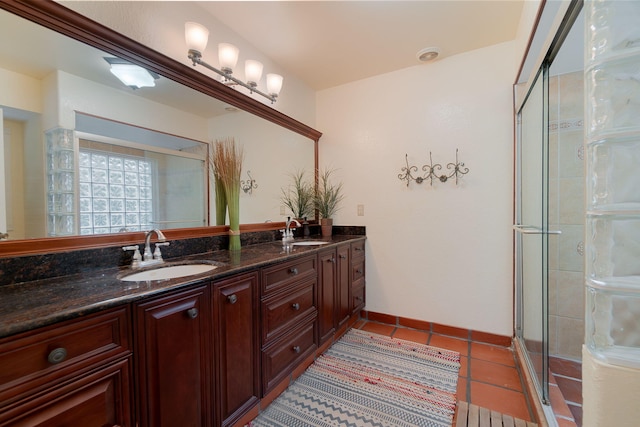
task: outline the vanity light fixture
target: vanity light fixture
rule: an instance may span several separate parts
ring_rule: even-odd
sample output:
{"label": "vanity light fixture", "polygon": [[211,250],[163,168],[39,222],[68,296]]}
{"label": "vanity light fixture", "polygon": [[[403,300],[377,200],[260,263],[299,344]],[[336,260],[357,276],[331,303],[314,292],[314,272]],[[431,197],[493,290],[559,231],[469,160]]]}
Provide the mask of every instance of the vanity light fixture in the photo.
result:
{"label": "vanity light fixture", "polygon": [[245,61],[245,75],[247,82],[244,82],[232,76],[233,70],[237,63],[239,52],[238,48],[228,43],[220,43],[218,46],[218,55],[220,70],[207,63],[202,59],[202,55],[207,45],[209,33],[208,29],[202,25],[194,22],[185,22],[185,37],[188,49],[188,56],[191,60],[194,66],[198,64],[222,76],[221,82],[229,86],[240,85],[246,88],[252,93],[254,92],[268,99],[274,104],[282,88],[283,76],[275,74],[267,74],[266,78],[267,82],[267,93],[257,89],[258,83],[262,76],[263,64],[258,61],[252,60]]}
{"label": "vanity light fixture", "polygon": [[105,61],[110,64],[110,71],[125,85],[135,90],[144,87],[155,87],[155,80],[159,79],[159,75],[137,65],[120,58],[114,57],[104,57]]}

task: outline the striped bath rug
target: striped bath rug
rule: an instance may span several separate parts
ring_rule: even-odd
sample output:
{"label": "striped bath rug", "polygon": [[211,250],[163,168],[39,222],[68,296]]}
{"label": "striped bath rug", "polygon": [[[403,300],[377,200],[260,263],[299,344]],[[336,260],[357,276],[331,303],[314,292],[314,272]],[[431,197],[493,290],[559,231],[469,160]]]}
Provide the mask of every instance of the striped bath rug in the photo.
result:
{"label": "striped bath rug", "polygon": [[369,426],[418,427],[451,427],[456,404],[456,388],[460,363],[459,353],[358,330],[352,329],[322,355],[250,424],[251,427],[273,426],[288,427]]}

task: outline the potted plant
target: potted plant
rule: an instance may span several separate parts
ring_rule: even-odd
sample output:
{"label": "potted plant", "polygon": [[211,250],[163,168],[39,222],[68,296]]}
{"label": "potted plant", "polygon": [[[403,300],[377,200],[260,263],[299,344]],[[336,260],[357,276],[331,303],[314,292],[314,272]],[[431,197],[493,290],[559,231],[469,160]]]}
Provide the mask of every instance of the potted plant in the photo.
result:
{"label": "potted plant", "polygon": [[332,236],[333,215],[339,210],[339,204],[344,198],[342,183],[334,184],[331,180],[332,175],[335,170],[327,168],[319,174],[318,188],[314,200],[315,207],[318,211],[320,218],[322,237]]}
{"label": "potted plant", "polygon": [[281,201],[291,211],[293,218],[300,219],[310,216],[313,212],[314,206],[314,188],[309,182],[305,180],[305,170],[297,170],[290,174],[293,183],[287,188],[281,188]]}

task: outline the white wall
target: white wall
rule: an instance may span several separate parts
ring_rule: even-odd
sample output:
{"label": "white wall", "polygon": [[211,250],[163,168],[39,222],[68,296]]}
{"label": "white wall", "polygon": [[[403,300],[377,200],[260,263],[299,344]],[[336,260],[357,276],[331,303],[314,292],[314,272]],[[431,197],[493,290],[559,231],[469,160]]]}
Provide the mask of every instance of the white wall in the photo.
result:
{"label": "white wall", "polygon": [[[367,310],[510,336],[513,330],[512,259],[513,126],[512,86],[521,54],[513,41],[318,92],[317,98],[317,127],[324,133],[320,145],[320,165],[338,168],[337,174],[345,183],[346,199],[335,219],[336,224],[363,225],[367,226]],[[457,187],[453,181],[407,185],[398,179],[408,153],[410,165],[421,166],[429,162],[429,152],[433,152],[433,162],[444,165],[455,161],[455,148],[459,150],[459,159],[471,170]],[[364,216],[357,216],[357,204],[364,204]]]}

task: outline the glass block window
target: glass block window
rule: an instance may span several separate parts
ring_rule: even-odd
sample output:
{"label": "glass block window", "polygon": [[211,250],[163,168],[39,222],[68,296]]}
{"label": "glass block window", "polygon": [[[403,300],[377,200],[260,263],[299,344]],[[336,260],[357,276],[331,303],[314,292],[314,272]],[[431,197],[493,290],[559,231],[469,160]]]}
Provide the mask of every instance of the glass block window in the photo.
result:
{"label": "glass block window", "polygon": [[123,155],[118,153],[95,151],[81,148],[79,155],[79,191],[80,231],[82,235],[115,233],[129,231],[145,231],[151,229],[154,213],[153,185],[156,168],[155,161],[147,158]]}

